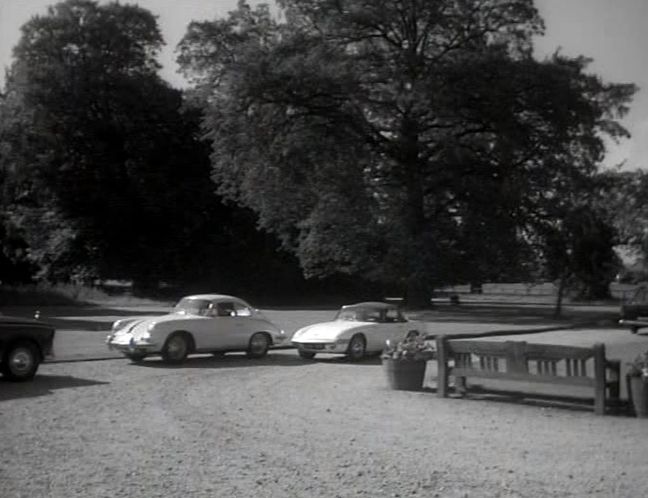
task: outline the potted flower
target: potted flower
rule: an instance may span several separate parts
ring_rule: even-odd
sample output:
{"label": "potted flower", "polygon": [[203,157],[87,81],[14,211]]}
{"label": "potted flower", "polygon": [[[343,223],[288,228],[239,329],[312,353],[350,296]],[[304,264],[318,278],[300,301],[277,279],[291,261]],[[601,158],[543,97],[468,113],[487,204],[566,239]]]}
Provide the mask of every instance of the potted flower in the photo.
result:
{"label": "potted flower", "polygon": [[422,390],[426,365],[427,361],[436,358],[436,351],[433,343],[427,341],[422,337],[417,335],[406,339],[395,344],[388,341],[381,357],[384,369],[386,373],[388,382],[392,389],[403,390]]}
{"label": "potted flower", "polygon": [[628,394],[636,416],[640,418],[648,418],[648,351],[647,351],[636,357],[634,361],[628,364],[627,380],[628,382]]}

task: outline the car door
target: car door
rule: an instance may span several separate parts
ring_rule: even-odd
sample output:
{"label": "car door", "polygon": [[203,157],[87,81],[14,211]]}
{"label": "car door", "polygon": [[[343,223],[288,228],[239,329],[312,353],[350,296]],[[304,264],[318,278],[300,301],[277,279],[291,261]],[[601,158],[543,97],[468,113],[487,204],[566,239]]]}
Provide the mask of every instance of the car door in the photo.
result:
{"label": "car door", "polygon": [[407,323],[398,309],[392,308],[385,310],[385,318],[383,326],[383,345],[386,340],[394,341],[399,341],[403,339],[406,333],[406,329]]}
{"label": "car door", "polygon": [[212,303],[206,311],[200,338],[196,338],[197,342],[197,348],[203,350],[222,350],[233,349],[236,343],[235,336],[236,324],[235,319],[234,302],[220,301]]}
{"label": "car door", "polygon": [[389,325],[385,323],[385,315],[384,310],[378,309],[364,310],[364,321],[371,323],[371,325],[366,327],[363,331],[367,341],[367,351],[373,352],[382,351],[385,341],[388,337]]}
{"label": "car door", "polygon": [[233,327],[232,334],[232,339],[237,349],[247,349],[249,342],[249,340],[253,333],[257,331],[258,326],[256,325],[257,321],[253,319],[253,311],[246,303],[234,301],[233,304],[233,310],[232,323]]}

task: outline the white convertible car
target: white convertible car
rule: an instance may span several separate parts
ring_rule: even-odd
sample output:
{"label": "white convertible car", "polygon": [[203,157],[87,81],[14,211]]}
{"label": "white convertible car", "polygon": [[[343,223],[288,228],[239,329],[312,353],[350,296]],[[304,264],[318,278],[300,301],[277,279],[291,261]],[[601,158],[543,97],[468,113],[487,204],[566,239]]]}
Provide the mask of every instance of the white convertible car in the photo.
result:
{"label": "white convertible car", "polygon": [[256,358],[264,357],[271,346],[283,345],[286,334],[250,305],[237,297],[214,294],[185,296],[177,304],[171,313],[160,316],[138,317],[117,320],[113,323],[112,330],[106,341],[110,349],[117,350],[134,361],[141,361],[148,355],[161,354],[164,360],[171,363],[181,363],[190,353],[211,353],[218,355],[230,351],[246,351],[249,357]]}
{"label": "white convertible car", "polygon": [[379,353],[384,349],[386,341],[399,341],[419,333],[410,321],[405,318],[397,306],[380,302],[366,302],[343,306],[339,311],[333,321],[316,324],[304,327],[295,332],[291,342],[298,350],[299,355],[303,358],[310,359],[319,353],[347,355],[351,360],[358,360],[368,354]]}

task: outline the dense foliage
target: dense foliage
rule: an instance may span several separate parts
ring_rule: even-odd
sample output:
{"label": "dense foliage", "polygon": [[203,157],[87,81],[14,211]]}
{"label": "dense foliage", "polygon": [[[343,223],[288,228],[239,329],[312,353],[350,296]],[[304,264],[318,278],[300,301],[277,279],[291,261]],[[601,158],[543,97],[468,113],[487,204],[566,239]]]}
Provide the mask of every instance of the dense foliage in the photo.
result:
{"label": "dense foliage", "polygon": [[194,80],[207,109],[204,125],[213,143],[212,165],[221,193],[256,210],[262,227],[279,235],[285,246],[295,252],[308,275],[327,275],[338,270],[406,284],[409,291],[427,294],[434,283],[485,278],[519,272],[534,254],[545,253],[544,225],[555,221],[553,205],[595,172],[604,151],[601,134],[619,138],[627,132],[614,120],[623,114],[635,87],[605,83],[586,73],[587,59],[560,56],[538,62],[532,55],[532,36],[542,33],[543,26],[531,0],[366,1],[360,0],[283,0],[285,22],[278,22],[264,5],[253,10],[243,2],[227,19],[191,24],[182,44],[179,61]]}
{"label": "dense foliage", "polygon": [[599,175],[598,166],[604,154],[603,136],[620,139],[628,134],[619,123],[636,88],[631,84],[609,84],[587,71],[588,60],[556,54],[545,60],[534,58],[532,40],[545,29],[532,0],[278,0],[279,17],[266,4],[252,8],[243,1],[224,19],[191,23],[178,49],[181,66],[194,85],[185,91],[172,88],[159,77],[156,58],[163,41],[153,14],[131,4],[67,0],[25,23],[0,101],[1,270],[3,280],[89,281],[98,278],[124,278],[144,287],[163,281],[244,289],[296,285],[302,277],[336,277],[335,283],[372,282],[407,293],[411,301],[428,299],[433,286],[449,283],[546,278],[581,287],[584,296],[599,296],[616,263],[611,247],[630,232],[614,215],[605,192],[642,192],[629,183]]}
{"label": "dense foliage", "polygon": [[257,246],[272,244],[255,231],[255,219],[241,209],[224,206],[211,181],[207,145],[200,140],[199,112],[185,105],[181,91],[169,87],[157,74],[156,54],[163,42],[153,14],[138,7],[113,3],[102,5],[87,0],[73,0],[52,6],[46,16],[35,17],[22,27],[22,37],[14,52],[15,61],[9,73],[1,109],[2,119],[0,159],[4,176],[5,227],[4,250],[8,258],[23,249],[23,262],[38,270],[37,277],[52,281],[91,281],[97,278],[133,279],[137,287],[157,286],[159,281],[219,282],[232,281],[233,266],[240,267],[243,262],[268,259],[268,251],[262,248],[253,258],[240,248],[247,243]]}

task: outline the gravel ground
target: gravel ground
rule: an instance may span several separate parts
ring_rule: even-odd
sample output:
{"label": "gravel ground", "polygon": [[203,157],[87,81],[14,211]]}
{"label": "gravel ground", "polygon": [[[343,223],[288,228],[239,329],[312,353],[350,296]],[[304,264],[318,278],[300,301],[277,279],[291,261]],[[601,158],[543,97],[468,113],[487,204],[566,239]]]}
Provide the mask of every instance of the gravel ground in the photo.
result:
{"label": "gravel ground", "polygon": [[648,433],[647,421],[621,416],[596,417],[591,411],[476,399],[440,399],[432,392],[389,391],[379,360],[371,359],[354,365],[340,358],[305,362],[292,351],[274,351],[264,360],[249,360],[241,355],[229,355],[223,359],[199,357],[189,359],[182,367],[167,367],[154,357],[138,367],[125,360],[44,364],[33,383],[16,384],[0,381],[0,497],[4,498],[137,497],[436,497],[519,497],[574,496],[617,497],[646,496],[648,447],[643,441]]}

